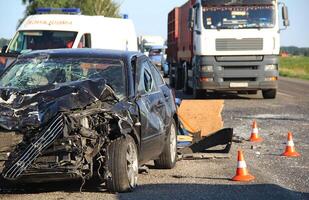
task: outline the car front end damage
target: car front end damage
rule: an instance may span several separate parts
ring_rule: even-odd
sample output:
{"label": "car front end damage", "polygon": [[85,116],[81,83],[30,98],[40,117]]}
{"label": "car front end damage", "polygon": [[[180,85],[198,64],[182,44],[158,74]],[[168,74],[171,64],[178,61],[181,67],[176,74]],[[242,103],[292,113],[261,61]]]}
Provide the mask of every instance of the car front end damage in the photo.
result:
{"label": "car front end damage", "polygon": [[[0,173],[2,180],[10,182],[35,182],[58,181],[77,178],[76,179],[88,180],[96,175],[103,181],[108,179],[110,175],[107,164],[108,156],[107,151],[111,141],[124,135],[136,132],[133,125],[137,119],[131,116],[130,111],[134,105],[128,102],[119,101],[114,92],[102,79],[97,80],[88,80],[57,87],[48,90],[24,93],[11,90],[1,90],[0,109],[1,114],[0,119]],[[99,88],[98,85],[104,85]]]}

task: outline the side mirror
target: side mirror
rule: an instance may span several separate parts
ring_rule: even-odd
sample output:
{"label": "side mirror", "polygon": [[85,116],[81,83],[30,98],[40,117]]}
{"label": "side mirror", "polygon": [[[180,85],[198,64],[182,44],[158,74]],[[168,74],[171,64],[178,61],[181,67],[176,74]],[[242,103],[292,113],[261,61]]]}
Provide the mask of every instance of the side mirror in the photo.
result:
{"label": "side mirror", "polygon": [[6,45],[2,47],[1,52],[3,54],[5,54],[8,47],[7,45]]}
{"label": "side mirror", "polygon": [[287,6],[283,5],[282,10],[283,25],[286,27],[288,27],[290,24],[288,14],[288,10]]}
{"label": "side mirror", "polygon": [[192,8],[189,10],[188,25],[189,29],[192,31],[194,27],[194,20],[195,12],[194,8]]}

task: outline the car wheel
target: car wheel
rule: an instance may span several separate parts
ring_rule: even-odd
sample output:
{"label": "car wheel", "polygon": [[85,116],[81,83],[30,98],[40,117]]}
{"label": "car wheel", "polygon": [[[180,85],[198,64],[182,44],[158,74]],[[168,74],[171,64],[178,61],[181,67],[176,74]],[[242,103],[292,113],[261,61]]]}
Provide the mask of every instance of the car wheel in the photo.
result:
{"label": "car wheel", "polygon": [[161,169],[173,169],[176,163],[177,149],[177,133],[176,124],[174,120],[173,120],[170,127],[168,135],[168,138],[165,144],[164,149],[162,153],[158,159],[154,161],[155,167]]}
{"label": "car wheel", "polygon": [[264,99],[275,99],[276,97],[277,90],[275,89],[272,89],[268,90],[262,90],[262,94]]}
{"label": "car wheel", "polygon": [[108,170],[110,174],[109,178],[107,180],[107,189],[111,192],[129,192],[134,190],[137,185],[138,167],[138,154],[136,145],[133,139],[130,135],[126,135],[128,136],[117,139],[110,144],[108,151]]}

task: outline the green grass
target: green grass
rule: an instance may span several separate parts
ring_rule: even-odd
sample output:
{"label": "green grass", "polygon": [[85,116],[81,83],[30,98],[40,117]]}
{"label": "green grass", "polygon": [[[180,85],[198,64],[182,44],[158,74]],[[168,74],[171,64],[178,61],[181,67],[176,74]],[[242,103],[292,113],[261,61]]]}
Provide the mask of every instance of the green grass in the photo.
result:
{"label": "green grass", "polygon": [[292,57],[280,58],[280,75],[282,76],[296,78],[302,79],[309,80],[309,57],[298,56],[296,57]]}

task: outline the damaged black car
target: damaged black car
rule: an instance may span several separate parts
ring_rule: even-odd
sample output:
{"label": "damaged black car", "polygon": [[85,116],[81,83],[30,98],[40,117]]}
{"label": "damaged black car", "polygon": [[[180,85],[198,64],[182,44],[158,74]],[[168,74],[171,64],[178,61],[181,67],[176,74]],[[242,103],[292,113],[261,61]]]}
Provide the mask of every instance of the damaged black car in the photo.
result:
{"label": "damaged black car", "polygon": [[12,65],[8,67],[0,77],[0,189],[8,184],[48,182],[79,179],[85,181],[95,179],[100,180],[100,185],[106,188],[111,192],[123,192],[132,191],[137,185],[138,168],[153,159],[156,168],[170,169],[174,167],[176,162],[176,143],[177,123],[176,108],[172,92],[162,78],[156,68],[147,57],[139,53],[102,50],[78,49],[36,51],[20,56]]}

